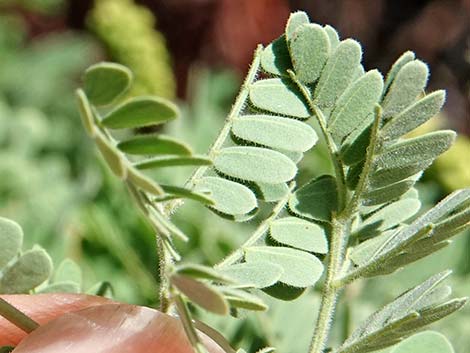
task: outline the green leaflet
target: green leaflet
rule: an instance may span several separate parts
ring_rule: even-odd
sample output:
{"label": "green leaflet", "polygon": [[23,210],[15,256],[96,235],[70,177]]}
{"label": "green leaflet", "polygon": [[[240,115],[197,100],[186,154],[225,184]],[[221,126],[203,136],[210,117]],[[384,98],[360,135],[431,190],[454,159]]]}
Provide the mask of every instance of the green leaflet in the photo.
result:
{"label": "green leaflet", "polygon": [[293,287],[303,288],[313,286],[319,279],[323,271],[323,264],[313,255],[303,251],[284,247],[259,246],[245,248],[245,260],[249,263],[261,261],[267,261],[279,265],[284,269],[279,281]]}
{"label": "green leaflet", "polygon": [[139,169],[143,170],[176,166],[197,166],[212,165],[211,160],[204,156],[195,156],[170,156],[158,157],[147,159],[141,162],[136,163],[134,166]]}
{"label": "green leaflet", "polygon": [[320,75],[321,71],[329,56],[330,49],[330,45],[327,33],[319,24],[304,24],[299,26],[289,40],[288,44],[292,62],[297,78],[304,83],[312,83],[316,81]]}
{"label": "green leaflet", "polygon": [[191,155],[192,153],[190,147],[184,143],[177,140],[177,139],[167,136],[158,134],[159,135],[152,135],[136,136],[118,143],[117,147],[122,151],[129,154],[138,155]]}
{"label": "green leaflet", "polygon": [[317,142],[318,138],[314,130],[308,125],[302,122],[296,120],[280,117],[265,115],[248,115],[233,119],[232,132],[238,138],[276,149],[280,149],[288,151],[300,152],[304,152],[312,148],[315,143]]}
{"label": "green leaflet", "polygon": [[16,223],[8,219],[0,217],[0,245],[1,243],[0,252],[0,270],[10,262],[13,258],[19,254],[22,246],[23,240],[23,231],[21,227]]}
{"label": "green leaflet", "polygon": [[328,245],[324,229],[316,224],[305,220],[294,217],[287,217],[278,219],[271,223],[270,228],[270,236],[279,243],[303,250],[322,254],[326,254],[328,251]]}
{"label": "green leaflet", "polygon": [[396,75],[389,89],[382,102],[383,114],[384,120],[396,115],[412,103],[414,102],[418,95],[423,92],[427,82],[429,71],[427,65],[421,61],[417,60],[414,60],[403,65]]}
{"label": "green leaflet", "polygon": [[248,263],[239,263],[218,269],[220,272],[235,280],[243,287],[265,288],[275,284],[281,277],[283,270],[281,266],[267,261],[255,261]]}
{"label": "green leaflet", "polygon": [[385,81],[384,92],[386,94],[391,84],[402,67],[409,62],[413,61],[415,59],[415,55],[412,51],[408,51],[404,53],[395,61],[388,73]]}
{"label": "green leaflet", "polygon": [[194,200],[202,203],[208,205],[213,205],[214,203],[211,197],[210,193],[196,192],[186,188],[182,187],[175,186],[169,185],[160,185],[163,190],[167,193],[177,197],[181,197]]}
{"label": "green leaflet", "polygon": [[153,195],[160,196],[164,194],[164,191],[161,186],[145,175],[133,167],[129,167],[127,170],[127,178],[138,187],[149,193]]}
{"label": "green leaflet", "polygon": [[437,332],[430,331],[426,331],[414,335],[400,343],[389,353],[454,353],[452,346],[445,336]]}
{"label": "green leaflet", "polygon": [[289,193],[289,188],[286,183],[274,184],[258,183],[254,184],[254,183],[250,185],[250,187],[256,195],[257,198],[267,202],[272,202],[279,201]]}
{"label": "green leaflet", "polygon": [[313,180],[299,188],[289,199],[289,210],[298,216],[314,220],[329,221],[331,217],[331,213],[337,209],[337,197],[336,182],[334,177],[329,175],[323,175]]}
{"label": "green leaflet", "polygon": [[211,267],[201,265],[197,264],[184,264],[178,265],[175,269],[175,273],[181,275],[198,279],[205,279],[218,282],[225,283],[233,283],[233,280],[229,277],[225,275],[220,271],[216,270]]}
{"label": "green leaflet", "polygon": [[311,115],[308,105],[301,94],[298,89],[293,83],[286,79],[273,78],[269,79],[259,80],[250,86],[249,95],[250,101],[253,106],[263,111],[267,111],[279,115],[288,116],[301,119],[308,119]]}
{"label": "green leaflet", "polygon": [[279,299],[285,301],[291,301],[296,299],[305,292],[306,288],[302,288],[294,287],[288,285],[281,282],[279,282],[269,287],[263,288],[262,291],[274,298]]}
{"label": "green leaflet", "polygon": [[370,260],[385,243],[389,241],[391,237],[395,234],[396,230],[392,229],[384,232],[380,235],[367,240],[352,248],[349,254],[349,257],[356,266],[362,266],[368,263]]}
{"label": "green leaflet", "polygon": [[229,303],[232,307],[245,309],[255,311],[267,311],[268,307],[260,298],[245,291],[239,289],[229,288],[221,288],[222,293],[223,293],[225,298]]}
{"label": "green leaflet", "polygon": [[102,121],[102,124],[108,128],[114,129],[133,128],[145,127],[145,126],[162,124],[168,121],[176,119],[179,115],[179,111],[178,107],[168,100],[158,97],[147,97],[143,96],[130,99],[117,107],[105,116]]}
{"label": "green leaflet", "polygon": [[411,105],[389,121],[381,130],[381,136],[383,136],[385,140],[394,140],[404,135],[418,127],[437,114],[442,107],[445,101],[445,91],[439,90],[428,95]]}
{"label": "green leaflet", "polygon": [[80,267],[73,261],[69,259],[64,259],[60,264],[56,270],[53,277],[54,283],[59,282],[71,282],[81,286],[82,282],[82,272]]}
{"label": "green leaflet", "polygon": [[399,200],[388,205],[374,213],[364,221],[362,225],[362,229],[372,227],[374,227],[380,230],[386,230],[409,219],[415,215],[419,210],[421,206],[421,202],[417,199],[409,198]]}
{"label": "green leaflet", "polygon": [[80,114],[81,120],[87,134],[92,138],[95,134],[95,126],[93,112],[88,100],[83,90],[79,89],[76,92],[76,93]]}
{"label": "green leaflet", "polygon": [[288,48],[285,35],[283,35],[271,43],[262,51],[260,60],[262,69],[266,72],[272,74],[280,76],[287,76],[287,70],[292,69],[292,65]]}
{"label": "green leaflet", "polygon": [[255,196],[251,190],[245,186],[238,183],[217,177],[204,177],[196,186],[196,190],[202,191],[207,190],[211,192],[211,198],[214,202],[211,208],[223,214],[230,215],[243,215],[248,214],[257,208],[257,201]]}
{"label": "green leaflet", "polygon": [[446,234],[453,233],[454,230],[458,229],[467,225],[470,223],[470,207],[462,210],[458,212],[454,213],[443,221],[436,224],[433,234],[433,238],[437,238],[440,240],[444,240]]}
{"label": "green leaflet", "polygon": [[31,250],[25,252],[9,267],[5,270],[1,279],[0,280],[0,293],[10,294],[15,293],[26,293],[44,282],[50,277],[52,270],[52,261],[47,253],[42,248],[36,247]]}
{"label": "green leaflet", "polygon": [[340,43],[327,62],[322,72],[314,92],[314,103],[327,117],[333,109],[338,98],[351,83],[358,66],[359,66],[362,54],[361,47],[358,42],[351,39],[347,39],[340,42]]}
{"label": "green leaflet", "polygon": [[[369,146],[371,134],[372,124],[368,124],[365,126],[360,126],[347,137],[344,142],[342,146],[341,153],[341,157],[343,161],[347,166],[351,166],[364,160],[366,153],[367,147]],[[367,123],[367,119],[363,122]]]}
{"label": "green leaflet", "polygon": [[96,136],[95,139],[96,144],[102,155],[104,159],[113,173],[121,179],[125,179],[127,175],[127,170],[124,161],[121,156],[120,153],[109,141],[100,131]]}
{"label": "green leaflet", "polygon": [[286,27],[285,34],[288,41],[290,41],[292,38],[296,30],[301,26],[310,22],[308,16],[305,12],[301,11],[296,11],[298,12],[291,13],[287,22]]}
{"label": "green leaflet", "polygon": [[429,133],[418,137],[404,140],[385,148],[376,158],[374,162],[378,168],[386,169],[403,167],[422,162],[424,160],[430,160],[437,158],[441,154],[449,149],[455,139],[456,133],[450,130],[442,130],[435,132]]}
{"label": "green leaflet", "polygon": [[340,42],[339,36],[337,32],[333,27],[329,25],[325,25],[324,28],[325,31],[328,36],[330,45],[330,52],[332,52],[336,49]]}
{"label": "green leaflet", "polygon": [[201,282],[189,277],[181,275],[172,275],[170,279],[171,283],[182,293],[187,296],[190,301],[211,312],[221,315],[227,315],[229,312],[229,305],[222,293],[213,286]]}
{"label": "green leaflet", "polygon": [[238,179],[256,182],[261,182],[275,184],[289,181],[295,177],[297,171],[297,167],[289,158],[278,152],[266,148],[248,147],[228,147],[220,150],[214,159],[214,167],[220,172],[224,174]]}
{"label": "green leaflet", "polygon": [[370,191],[366,193],[363,197],[362,204],[366,206],[371,206],[386,203],[390,201],[398,198],[412,188],[416,181],[415,179],[409,179],[403,181]]}
{"label": "green leaflet", "polygon": [[45,288],[41,289],[38,293],[75,293],[77,294],[81,292],[81,288],[79,284],[75,282],[71,281],[65,281],[61,282],[55,282],[52,284],[47,285]]}
{"label": "green leaflet", "polygon": [[408,165],[394,168],[380,169],[377,171],[372,172],[369,178],[369,183],[372,188],[378,188],[386,186],[392,184],[396,183],[410,177],[426,169],[432,162],[432,160],[424,160],[422,161]]}
{"label": "green leaflet", "polygon": [[371,70],[347,88],[346,90],[339,98],[328,122],[329,129],[335,141],[340,142],[361,124],[366,119],[372,122],[373,118],[373,110],[381,95],[383,87],[383,80],[381,74],[376,70]]}
{"label": "green leaflet", "polygon": [[133,78],[132,72],[126,67],[119,64],[107,62],[103,62],[91,66],[86,70],[83,78],[84,84],[84,90],[91,103],[98,106],[110,104],[127,91],[129,88]]}

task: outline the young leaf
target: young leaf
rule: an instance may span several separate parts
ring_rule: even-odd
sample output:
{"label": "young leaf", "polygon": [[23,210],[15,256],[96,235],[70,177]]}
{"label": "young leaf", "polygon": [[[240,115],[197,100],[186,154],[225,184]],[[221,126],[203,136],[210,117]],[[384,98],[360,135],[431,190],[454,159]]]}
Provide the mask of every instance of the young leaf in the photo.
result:
{"label": "young leaf", "polygon": [[81,120],[87,134],[92,138],[95,134],[95,124],[92,109],[86,96],[82,89],[78,89],[76,92],[76,97],[77,97],[80,114]]}
{"label": "young leaf", "polygon": [[334,28],[329,25],[325,25],[324,28],[325,31],[329,39],[330,47],[330,52],[334,52],[335,48],[336,49],[340,42],[339,36],[337,32]]}
{"label": "young leaf", "polygon": [[427,65],[421,61],[415,60],[405,64],[398,72],[383,100],[382,106],[383,110],[383,116],[384,120],[396,115],[415,101],[418,95],[423,92],[427,82],[429,71]]}
{"label": "young leaf", "polygon": [[361,47],[358,42],[348,39],[341,42],[336,49],[327,62],[323,70],[314,92],[314,102],[323,113],[327,116],[333,109],[338,98],[352,81],[355,72],[360,62],[362,54]]}
{"label": "young leaf", "polygon": [[370,206],[382,204],[398,198],[412,188],[416,181],[414,178],[406,180],[367,192],[363,197],[362,204],[366,206]]}
{"label": "young leaf", "polygon": [[251,85],[249,93],[250,101],[253,106],[261,110],[270,112],[274,114],[292,117],[302,119],[308,119],[311,115],[308,105],[296,86],[286,79],[274,78],[270,79],[260,80]]}
{"label": "young leaf", "polygon": [[171,137],[158,134],[160,135],[151,135],[137,136],[118,143],[117,147],[122,151],[129,154],[138,155],[183,155],[187,156],[192,154],[190,147],[183,143]]}
{"label": "young leaf", "polygon": [[271,43],[262,51],[260,60],[262,69],[268,73],[280,76],[287,76],[287,70],[292,69],[292,65],[288,49],[285,35],[283,35]]}
{"label": "young leaf", "polygon": [[286,37],[289,42],[292,38],[296,30],[301,26],[310,22],[308,16],[305,12],[301,11],[297,11],[295,12],[290,14],[286,27]]}
{"label": "young leaf", "polygon": [[132,166],[127,169],[127,176],[128,180],[135,184],[136,186],[153,195],[159,196],[164,195],[164,191],[161,186],[145,175]]}
{"label": "young leaf", "polygon": [[23,241],[23,231],[21,227],[16,223],[11,220],[4,218],[0,217],[0,270],[10,262],[14,257],[18,255],[21,249]]}
{"label": "young leaf", "polygon": [[372,257],[376,254],[378,250],[382,248],[384,244],[386,244],[396,232],[397,230],[393,229],[384,232],[380,235],[367,240],[352,248],[349,253],[349,257],[353,262],[357,266],[362,266],[369,262]]}
{"label": "young leaf", "polygon": [[81,269],[79,265],[73,261],[69,259],[63,260],[55,271],[53,278],[55,283],[58,282],[69,282],[75,283],[81,286],[82,280],[82,273]]}
{"label": "young leaf", "polygon": [[98,106],[110,104],[127,91],[130,86],[133,76],[131,71],[126,67],[119,64],[107,62],[103,62],[91,66],[85,71],[84,78],[84,90],[91,103]]}
{"label": "young leaf", "polygon": [[212,164],[211,160],[204,156],[170,156],[158,157],[147,159],[141,162],[134,164],[135,167],[142,170],[160,168],[176,166],[199,166],[210,165]]}
{"label": "young leaf", "polygon": [[233,119],[232,133],[240,139],[253,142],[258,144],[276,149],[280,149],[288,151],[304,152],[312,148],[318,139],[314,130],[308,125],[302,122],[288,118],[265,115],[247,115]]}
{"label": "young leaf", "polygon": [[317,178],[304,185],[300,188],[290,197],[288,205],[291,212],[298,216],[314,220],[329,221],[331,217],[331,213],[337,209],[337,194],[335,178],[329,175],[325,175]]}
{"label": "young leaf", "polygon": [[211,267],[201,265],[197,264],[181,264],[174,269],[176,274],[198,279],[205,279],[217,282],[226,283],[233,283],[233,280],[229,277],[225,275],[220,271],[216,270]]}
{"label": "young leaf", "polygon": [[21,293],[27,293],[28,291],[33,289],[45,281],[50,277],[52,270],[52,261],[46,251],[41,248],[33,248],[33,249],[25,252],[12,266],[7,268],[0,280],[0,293],[10,294]]}
{"label": "young leaf", "polygon": [[273,285],[280,279],[283,272],[282,267],[271,262],[263,261],[254,262],[254,261],[249,263],[240,263],[220,268],[220,272],[235,280],[244,287],[264,288]]}
{"label": "young leaf", "polygon": [[455,139],[455,131],[445,130],[429,133],[418,137],[405,140],[392,145],[384,149],[376,158],[375,163],[378,168],[386,169],[403,167],[416,164],[424,160],[435,159],[441,154],[449,149]]}
{"label": "young leaf", "polygon": [[291,286],[301,288],[312,286],[318,281],[323,271],[323,264],[314,256],[306,252],[286,247],[258,246],[245,248],[245,260],[249,263],[261,261],[267,261],[279,265],[284,269],[279,281]]}
{"label": "young leaf", "polygon": [[100,131],[95,137],[95,141],[104,159],[113,173],[121,179],[125,179],[127,175],[127,169],[124,161],[119,152],[108,140]]}
{"label": "young leaf", "polygon": [[425,331],[414,335],[400,343],[389,353],[454,353],[452,346],[445,336],[437,332]]}
{"label": "young leaf", "polygon": [[245,291],[239,289],[229,288],[221,288],[222,293],[223,293],[225,298],[229,303],[233,307],[237,308],[241,308],[254,311],[267,311],[268,307],[261,299]]}
{"label": "young leaf", "polygon": [[197,185],[195,189],[201,191],[208,190],[211,194],[211,198],[215,203],[210,207],[221,213],[229,215],[242,215],[247,214],[257,208],[257,201],[252,191],[243,185],[238,183],[221,178],[215,177],[203,177]]}
{"label": "young leaf", "polygon": [[279,243],[303,250],[322,254],[326,254],[328,251],[328,244],[326,238],[324,229],[316,224],[305,220],[294,217],[286,217],[278,219],[271,223],[270,228],[270,236]]}
{"label": "young leaf", "polygon": [[189,277],[181,275],[172,275],[170,279],[172,284],[182,293],[188,297],[190,301],[211,312],[221,315],[227,315],[229,311],[228,303],[222,294],[213,286],[201,282]]}
{"label": "young leaf", "polygon": [[373,171],[369,178],[369,183],[371,188],[379,188],[384,187],[388,185],[396,183],[408,178],[424,170],[432,164],[432,160],[422,160],[422,161],[404,166],[399,167],[391,168],[380,169],[376,171]]}
{"label": "young leaf", "polygon": [[278,152],[266,148],[248,147],[228,147],[220,150],[217,154],[214,160],[214,167],[220,172],[224,174],[238,179],[257,182],[261,182],[274,184],[279,183],[286,182],[294,178],[297,171],[297,167],[289,158]]}
{"label": "young leaf", "polygon": [[328,36],[323,27],[317,24],[303,24],[297,28],[291,37],[288,43],[293,66],[296,73],[297,78],[304,83],[312,83],[316,81],[320,75],[321,71],[329,56],[330,46]]}
{"label": "young leaf", "polygon": [[395,78],[397,74],[405,64],[414,60],[415,59],[415,55],[412,51],[408,51],[404,53],[395,61],[395,62],[392,66],[387,75],[384,88],[384,91],[386,94],[391,84]]}
{"label": "young leaf", "polygon": [[139,97],[133,98],[122,104],[113,110],[103,118],[102,123],[105,126],[112,129],[135,128],[161,124],[175,119],[179,116],[179,111],[176,105],[166,99],[158,97],[152,97]]}
{"label": "young leaf", "polygon": [[381,130],[381,134],[385,140],[394,140],[404,135],[418,127],[437,114],[443,106],[445,99],[445,91],[439,90],[428,95],[411,105],[389,121]]}
{"label": "young leaf", "polygon": [[371,70],[347,88],[345,92],[341,95],[337,101],[334,109],[328,122],[330,132],[336,141],[340,142],[361,124],[366,119],[372,122],[373,118],[373,110],[381,95],[383,87],[383,80],[381,74],[376,70]]}
{"label": "young leaf", "polygon": [[186,188],[182,187],[175,186],[169,185],[160,185],[165,192],[172,195],[177,197],[181,197],[194,200],[202,203],[206,205],[214,205],[214,202],[211,197],[210,193],[196,192]]}

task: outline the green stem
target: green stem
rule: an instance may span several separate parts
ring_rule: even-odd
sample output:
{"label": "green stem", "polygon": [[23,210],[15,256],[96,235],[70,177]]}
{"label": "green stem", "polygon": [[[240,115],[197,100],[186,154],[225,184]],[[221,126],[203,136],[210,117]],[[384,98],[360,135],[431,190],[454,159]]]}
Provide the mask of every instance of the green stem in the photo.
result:
{"label": "green stem", "polygon": [[335,278],[340,271],[343,264],[345,248],[347,243],[346,228],[344,221],[334,216],[332,220],[331,242],[330,249],[327,273],[322,293],[322,300],[316,325],[309,351],[311,353],[323,353],[327,343],[331,325],[334,315],[340,290],[334,284]]}
{"label": "green stem", "polygon": [[[213,159],[224,143],[230,132],[233,123],[233,119],[240,115],[244,107],[249,94],[250,85],[253,83],[256,78],[260,64],[260,55],[263,48],[260,44],[256,49],[251,66],[239,93],[231,110],[227,117],[224,125],[213,144],[211,146],[208,152],[208,158]],[[196,170],[185,184],[185,187],[192,189],[198,180],[205,174],[209,167],[210,166],[201,166]]]}
{"label": "green stem", "polygon": [[40,326],[39,324],[22,312],[2,298],[0,298],[0,315],[17,327],[23,331],[29,333],[33,331]]}
{"label": "green stem", "polygon": [[181,295],[177,294],[174,297],[174,298],[180,319],[187,336],[196,353],[207,353],[207,351],[201,342],[198,334],[195,328],[195,325],[192,320],[191,315],[187,306]]}
{"label": "green stem", "polygon": [[243,258],[245,248],[250,246],[254,244],[265,235],[272,221],[275,220],[284,209],[295,186],[295,182],[291,182],[289,186],[289,191],[286,196],[279,201],[272,210],[270,216],[268,217],[261,223],[259,225],[254,232],[244,243],[228,256],[223,260],[214,267],[219,268],[231,265],[237,262]]}

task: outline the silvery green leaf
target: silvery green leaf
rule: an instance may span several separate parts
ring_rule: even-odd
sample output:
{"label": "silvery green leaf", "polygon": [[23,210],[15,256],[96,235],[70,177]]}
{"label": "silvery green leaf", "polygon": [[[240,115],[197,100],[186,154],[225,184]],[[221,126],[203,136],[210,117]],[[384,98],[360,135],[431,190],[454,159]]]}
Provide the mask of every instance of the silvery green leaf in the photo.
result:
{"label": "silvery green leaf", "polygon": [[180,275],[172,275],[170,278],[171,283],[193,303],[211,312],[221,315],[227,315],[229,312],[229,306],[227,301],[219,290],[215,287],[186,276]]}
{"label": "silvery green leaf", "polygon": [[221,292],[222,292],[225,298],[232,307],[245,309],[255,311],[267,311],[268,307],[260,298],[243,290],[232,288],[221,288]]}
{"label": "silvery green leaf", "polygon": [[434,229],[433,236],[439,236],[440,234],[444,234],[466,225],[470,222],[470,206],[457,212],[446,218],[442,221],[436,224]]}
{"label": "silvery green leaf", "polygon": [[80,114],[81,120],[87,134],[92,137],[95,135],[95,130],[96,130],[93,113],[92,109],[88,100],[83,90],[79,89],[76,92],[76,97],[77,97]]}
{"label": "silvery green leaf", "polygon": [[217,282],[226,283],[233,283],[233,280],[229,277],[225,275],[221,272],[211,267],[197,264],[181,264],[176,266],[174,270],[175,273],[181,275],[198,279],[205,279]]}
{"label": "silvery green leaf", "polygon": [[43,288],[37,293],[80,293],[81,291],[80,285],[78,283],[71,281],[65,281],[61,282],[55,282],[52,284],[50,284],[44,288]]}
{"label": "silvery green leaf", "polygon": [[328,251],[328,243],[326,237],[324,228],[314,223],[294,217],[286,217],[284,218],[280,218],[271,223],[270,228],[270,236],[279,243],[303,250],[322,254],[326,254]]}
{"label": "silvery green leaf", "polygon": [[368,126],[360,126],[347,137],[344,142],[341,151],[341,156],[342,160],[347,166],[351,166],[360,162],[364,160],[366,154],[367,148],[370,143],[372,125],[365,120]]}
{"label": "silvery green leaf", "polygon": [[[365,74],[365,70],[363,66],[364,65],[359,65],[355,71],[355,72],[353,76],[352,82],[354,82],[359,79]],[[383,83],[383,78],[382,81]]]}
{"label": "silvery green leaf", "polygon": [[60,264],[55,271],[53,278],[54,279],[54,283],[59,282],[71,282],[76,283],[80,287],[82,283],[82,273],[81,269],[78,264],[70,259],[64,259]]}
{"label": "silvery green leaf", "polygon": [[43,283],[50,277],[52,270],[52,260],[44,249],[38,247],[25,252],[9,267],[5,270],[1,279],[0,280],[0,293],[11,294],[17,294],[26,293]]}
{"label": "silvery green leaf", "polygon": [[90,66],[85,72],[83,80],[84,82],[84,90],[91,103],[98,106],[110,104],[125,93],[130,87],[133,77],[132,72],[126,67],[119,64],[107,62],[103,62]]}
{"label": "silvery green leaf", "polygon": [[369,178],[369,183],[372,188],[379,188],[402,181],[424,170],[431,165],[433,160],[423,160],[419,162],[412,164],[393,168],[389,168],[381,169],[372,172]]}
{"label": "silvery green leaf", "polygon": [[175,186],[169,185],[160,185],[163,190],[167,193],[180,199],[180,197],[194,200],[206,205],[210,205],[210,206],[214,205],[214,201],[211,197],[210,192],[198,192],[182,187]]}
{"label": "silvery green leaf", "polygon": [[212,161],[207,157],[203,156],[191,155],[193,156],[166,156],[150,158],[134,164],[135,167],[141,170],[161,168],[167,167],[180,166],[200,166],[211,165]]}
{"label": "silvery green leaf", "polygon": [[289,158],[295,163],[297,164],[301,161],[304,156],[304,153],[296,151],[289,151],[281,149],[275,149],[279,152],[283,154]]}
{"label": "silvery green leaf", "polygon": [[349,86],[337,101],[334,109],[328,122],[329,130],[336,142],[340,142],[355,129],[365,120],[372,122],[374,106],[378,101],[381,95],[383,87],[383,80],[381,74],[376,70],[371,70],[359,79]]}
{"label": "silvery green leaf", "polygon": [[260,80],[251,85],[249,93],[250,101],[255,108],[275,114],[279,115],[288,116],[301,119],[308,119],[311,115],[307,102],[305,102],[304,98],[295,85],[287,79],[273,78],[269,79]]}
{"label": "silvery green leaf", "polygon": [[168,136],[159,134],[157,135],[148,135],[138,136],[119,142],[117,146],[120,150],[126,153],[136,155],[191,155],[192,153],[190,147],[184,143],[178,140]]}
{"label": "silvery green leaf", "polygon": [[301,26],[310,22],[308,16],[305,12],[301,11],[297,11],[292,13],[291,13],[287,22],[286,29],[286,38],[290,41],[294,34],[297,29]]}
{"label": "silvery green leaf", "polygon": [[327,33],[323,28],[323,27],[317,24],[303,24],[297,28],[289,40],[288,46],[293,66],[297,77],[300,81],[308,84],[316,81],[320,75],[321,71],[329,56],[330,50],[330,45]]}
{"label": "silvery green leaf", "polygon": [[405,64],[414,60],[415,59],[415,55],[412,51],[408,51],[404,53],[395,61],[388,73],[385,81],[384,92],[386,93],[397,74]]}
{"label": "silvery green leaf", "polygon": [[339,36],[337,31],[331,26],[330,25],[326,25],[325,24],[324,29],[328,36],[330,45],[330,52],[332,52],[336,49],[340,42]]}
{"label": "silvery green leaf", "polygon": [[387,230],[413,217],[419,210],[421,206],[421,202],[416,199],[408,199],[399,200],[388,205],[379,210],[364,220],[361,227],[364,229],[369,227],[373,227],[380,230]]}
{"label": "silvery green leaf", "polygon": [[21,227],[15,222],[6,218],[0,217],[0,245],[1,243],[0,252],[0,270],[10,262],[13,258],[19,254],[22,246],[23,240],[23,231]]}
{"label": "silvery green leaf", "polygon": [[254,261],[249,263],[245,262],[243,263],[239,263],[217,269],[222,273],[235,280],[241,285],[245,287],[263,288],[268,287],[276,283],[280,279],[283,272],[282,267],[271,262],[263,261]]}
{"label": "silvery green leaf", "polygon": [[352,81],[356,70],[361,61],[362,51],[359,43],[351,39],[342,40],[328,60],[322,72],[314,92],[314,104],[327,116],[333,109],[337,100]]}
{"label": "silvery green leaf", "polygon": [[276,149],[280,149],[288,151],[300,152],[304,152],[312,148],[315,143],[317,142],[318,138],[313,128],[306,124],[297,120],[281,117],[265,115],[247,115],[233,119],[232,129],[232,133],[240,139],[252,142]]}
{"label": "silvery green leaf", "polygon": [[384,187],[371,190],[364,194],[362,204],[366,206],[370,206],[382,204],[398,198],[409,190],[416,183],[416,179],[410,179],[388,185]]}
{"label": "silvery green leaf", "polygon": [[271,43],[262,51],[260,59],[261,66],[264,71],[268,73],[280,76],[287,76],[287,70],[292,69],[292,65],[288,49],[285,35],[283,35]]}
{"label": "silvery green leaf", "polygon": [[214,202],[211,208],[223,214],[232,215],[242,215],[247,214],[257,208],[257,201],[255,196],[251,190],[245,186],[232,181],[217,177],[208,177],[201,178],[195,189],[200,191],[207,190],[211,192],[211,198]]}
{"label": "silvery green leaf", "polygon": [[331,213],[337,209],[337,195],[336,182],[334,177],[330,175],[323,175],[307,183],[293,193],[289,200],[289,210],[296,215],[313,220],[329,221],[331,217]]}
{"label": "silvery green leaf", "polygon": [[238,179],[256,182],[262,182],[271,184],[275,184],[289,181],[295,177],[297,171],[297,167],[289,158],[278,152],[266,148],[250,147],[230,147],[222,148],[216,155],[214,159],[214,166],[216,170],[224,174]]}
{"label": "silvery green leaf", "polygon": [[249,263],[261,261],[267,261],[279,265],[284,269],[279,281],[288,285],[295,287],[303,288],[314,285],[318,280],[323,272],[323,264],[313,255],[303,251],[285,247],[259,246],[245,248],[245,260]]}
{"label": "silvery green leaf", "polygon": [[275,184],[257,183],[250,186],[255,193],[258,199],[268,202],[272,202],[279,201],[289,193],[289,186],[285,183]]}
{"label": "silvery green leaf", "polygon": [[425,331],[414,335],[400,343],[395,347],[393,349],[390,353],[454,353],[452,346],[445,336],[437,332]]}
{"label": "silvery green leaf", "polygon": [[376,158],[375,163],[378,168],[386,169],[403,167],[416,164],[425,160],[434,159],[449,149],[455,139],[456,134],[454,131],[446,130],[440,130],[442,131],[433,132],[414,138],[407,139],[396,143],[384,149]]}
{"label": "silvery green leaf", "polygon": [[384,232],[380,235],[369,239],[352,248],[351,249],[348,256],[356,266],[362,266],[368,263],[373,256],[389,240],[394,234],[397,230],[389,230]]}
{"label": "silvery green leaf", "polygon": [[103,118],[102,123],[105,127],[113,129],[136,128],[161,124],[176,119],[179,115],[179,111],[178,107],[168,100],[160,97],[147,96],[143,96],[130,99],[117,107],[110,112]]}
{"label": "silvery green leaf", "polygon": [[127,175],[127,169],[124,161],[120,153],[117,148],[100,132],[95,135],[95,141],[99,150],[107,164],[113,173],[121,179],[125,179]]}
{"label": "silvery green leaf", "polygon": [[153,195],[159,196],[164,195],[164,191],[159,184],[158,184],[150,178],[145,175],[130,165],[127,169],[127,176],[128,180],[134,184],[139,188]]}
{"label": "silvery green leaf", "polygon": [[400,113],[388,121],[381,130],[381,135],[387,140],[394,140],[404,135],[418,127],[437,114],[441,109],[445,101],[445,91],[440,90],[429,94],[419,100],[408,107]]}
{"label": "silvery green leaf", "polygon": [[419,94],[423,92],[427,82],[429,71],[428,66],[420,60],[414,60],[403,65],[398,72],[389,88],[389,89],[382,102],[384,120],[396,115],[415,101]]}

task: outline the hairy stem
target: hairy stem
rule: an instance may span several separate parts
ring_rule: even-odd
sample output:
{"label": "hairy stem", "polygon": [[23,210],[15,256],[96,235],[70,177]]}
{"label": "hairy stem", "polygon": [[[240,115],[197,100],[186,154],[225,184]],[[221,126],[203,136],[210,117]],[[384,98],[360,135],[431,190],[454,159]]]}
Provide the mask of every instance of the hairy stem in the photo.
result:
{"label": "hairy stem", "polygon": [[309,351],[311,353],[323,353],[328,340],[331,325],[334,315],[340,290],[334,284],[335,278],[340,271],[343,264],[345,250],[348,238],[346,234],[346,225],[344,220],[334,216],[332,220],[331,241],[328,265],[326,278],[323,289],[320,309],[314,333]]}
{"label": "hairy stem", "polygon": [[279,201],[272,210],[270,216],[266,218],[263,222],[261,222],[254,232],[244,243],[228,256],[218,264],[214,267],[219,268],[231,265],[242,259],[244,254],[244,248],[245,248],[254,244],[265,235],[272,221],[274,221],[284,209],[295,186],[295,182],[291,182],[289,186],[289,191],[284,198]]}
{"label": "hairy stem", "polygon": [[[250,85],[253,83],[256,78],[260,64],[260,55],[263,48],[260,44],[256,49],[251,66],[239,93],[227,117],[224,125],[213,144],[211,146],[208,152],[208,156],[212,159],[220,148],[221,148],[228,136],[232,127],[233,119],[240,115],[245,105],[249,92]],[[195,171],[185,184],[185,187],[192,188],[194,187],[196,183],[205,173],[208,170],[209,166],[201,166],[195,170]]]}
{"label": "hairy stem", "polygon": [[39,324],[22,312],[6,301],[0,297],[0,315],[17,327],[23,331],[29,333],[33,331],[40,326]]}

